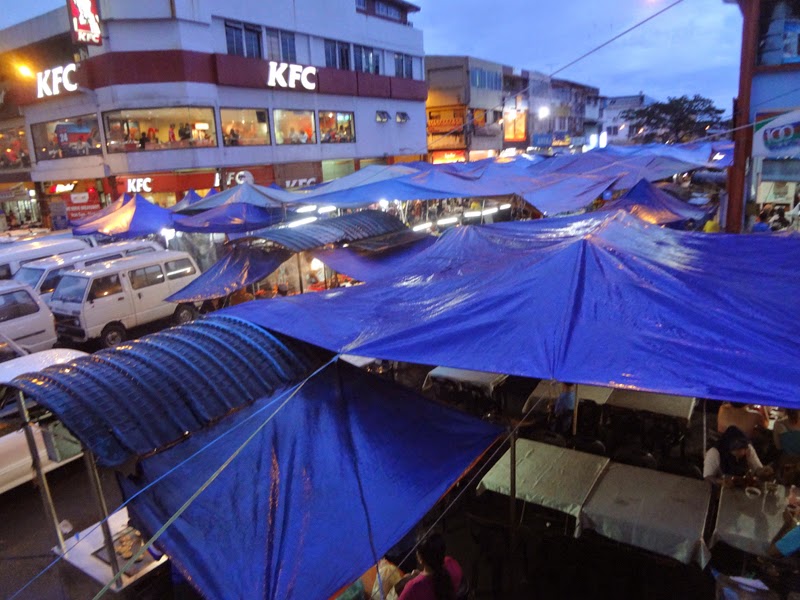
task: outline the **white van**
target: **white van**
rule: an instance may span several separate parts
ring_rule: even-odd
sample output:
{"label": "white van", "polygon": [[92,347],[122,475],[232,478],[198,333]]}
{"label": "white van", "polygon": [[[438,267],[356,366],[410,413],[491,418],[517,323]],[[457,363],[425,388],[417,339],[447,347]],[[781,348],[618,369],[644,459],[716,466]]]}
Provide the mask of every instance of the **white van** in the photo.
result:
{"label": "white van", "polygon": [[0,332],[17,344],[30,352],[36,352],[47,349],[52,348],[57,339],[53,315],[50,310],[40,297],[26,284],[11,280],[9,281],[0,281]]}
{"label": "white van", "polygon": [[16,242],[0,248],[0,280],[9,279],[17,272],[22,265],[32,261],[64,253],[86,250],[91,247],[89,243],[77,238],[60,238],[56,237],[24,242]]}
{"label": "white van", "polygon": [[67,253],[33,261],[25,264],[14,274],[13,279],[27,284],[42,297],[45,302],[49,302],[51,295],[64,273],[68,271],[118,259],[125,257],[165,250],[158,242],[146,241],[123,241],[104,245],[81,251]]}
{"label": "white van", "polygon": [[161,251],[99,264],[65,273],[52,295],[50,305],[55,316],[59,338],[79,342],[99,338],[104,347],[113,347],[124,341],[129,328],[172,316],[176,324],[188,322],[196,316],[196,306],[190,303],[176,305],[163,300],[184,287],[199,275],[199,270],[188,253],[173,251]]}

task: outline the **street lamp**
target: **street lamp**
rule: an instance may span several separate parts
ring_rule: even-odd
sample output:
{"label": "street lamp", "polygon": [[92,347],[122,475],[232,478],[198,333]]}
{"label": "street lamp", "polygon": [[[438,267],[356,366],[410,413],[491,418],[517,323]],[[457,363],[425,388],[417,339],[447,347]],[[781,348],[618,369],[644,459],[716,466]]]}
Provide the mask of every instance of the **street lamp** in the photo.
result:
{"label": "street lamp", "polygon": [[538,118],[541,120],[547,119],[550,116],[551,112],[549,106],[541,106],[538,110]]}
{"label": "street lamp", "polygon": [[23,64],[17,64],[16,67],[18,73],[23,77],[33,79],[35,75],[31,68],[27,65]]}

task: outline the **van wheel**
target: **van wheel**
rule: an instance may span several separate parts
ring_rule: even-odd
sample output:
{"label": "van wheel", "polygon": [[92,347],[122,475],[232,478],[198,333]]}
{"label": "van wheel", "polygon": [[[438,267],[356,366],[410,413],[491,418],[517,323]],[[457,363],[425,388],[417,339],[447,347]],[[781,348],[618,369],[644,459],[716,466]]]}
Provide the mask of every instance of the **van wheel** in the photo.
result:
{"label": "van wheel", "polygon": [[182,325],[188,323],[196,318],[196,310],[194,306],[190,304],[182,304],[177,307],[173,317],[175,325]]}
{"label": "van wheel", "polygon": [[112,348],[122,343],[126,340],[126,330],[121,324],[108,324],[103,330],[100,337],[101,344],[105,348]]}

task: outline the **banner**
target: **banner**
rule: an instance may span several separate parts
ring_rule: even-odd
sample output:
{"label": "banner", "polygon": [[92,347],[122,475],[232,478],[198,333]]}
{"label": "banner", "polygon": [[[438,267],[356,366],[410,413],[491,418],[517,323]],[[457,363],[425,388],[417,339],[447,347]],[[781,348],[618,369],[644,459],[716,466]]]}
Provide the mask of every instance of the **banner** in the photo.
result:
{"label": "banner", "polygon": [[101,22],[98,3],[97,0],[67,0],[67,6],[73,43],[78,44],[94,45],[101,46],[102,42]]}
{"label": "banner", "polygon": [[757,113],[754,127],[753,148],[752,155],[761,157],[782,158],[800,158],[800,109],[782,113]]}

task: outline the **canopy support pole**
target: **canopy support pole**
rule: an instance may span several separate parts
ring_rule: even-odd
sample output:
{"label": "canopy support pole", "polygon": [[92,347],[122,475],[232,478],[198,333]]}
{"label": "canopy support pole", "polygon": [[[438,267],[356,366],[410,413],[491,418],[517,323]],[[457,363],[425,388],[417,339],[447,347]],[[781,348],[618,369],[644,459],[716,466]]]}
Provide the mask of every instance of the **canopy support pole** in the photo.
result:
{"label": "canopy support pole", "polygon": [[114,578],[116,581],[115,586],[120,589],[122,585],[122,580],[118,576],[120,570],[110,528],[108,522],[109,514],[106,502],[103,494],[102,487],[94,456],[90,450],[84,448],[84,459],[92,489],[96,501],[105,545]]}
{"label": "canopy support pole", "polygon": [[297,263],[298,273],[299,284],[300,294],[304,293],[303,281],[302,272],[302,264],[299,251],[296,255],[297,259]]}
{"label": "canopy support pole", "polygon": [[36,475],[40,494],[44,507],[45,513],[53,528],[56,536],[58,547],[62,555],[66,554],[66,549],[49,486],[44,473],[36,444],[32,425],[25,401],[23,392],[18,390],[17,401],[18,410],[23,423],[24,433],[32,460],[32,464]]}
{"label": "canopy support pole", "polygon": [[705,458],[705,454],[707,450],[707,400],[703,397],[703,458]]}
{"label": "canopy support pole", "polygon": [[579,388],[578,384],[575,384],[575,399],[573,411],[572,425],[571,432],[572,430],[572,435],[574,438],[577,434],[578,411],[580,399],[579,398]]}
{"label": "canopy support pole", "polygon": [[516,452],[517,428],[512,424],[510,428],[510,484],[509,495],[510,499],[509,508],[509,565],[512,566],[511,570],[512,574],[511,579],[511,592],[510,597],[514,598],[516,590],[516,578],[513,574],[513,561],[515,556],[516,540],[516,507],[517,499],[516,482],[517,478],[516,467]]}

